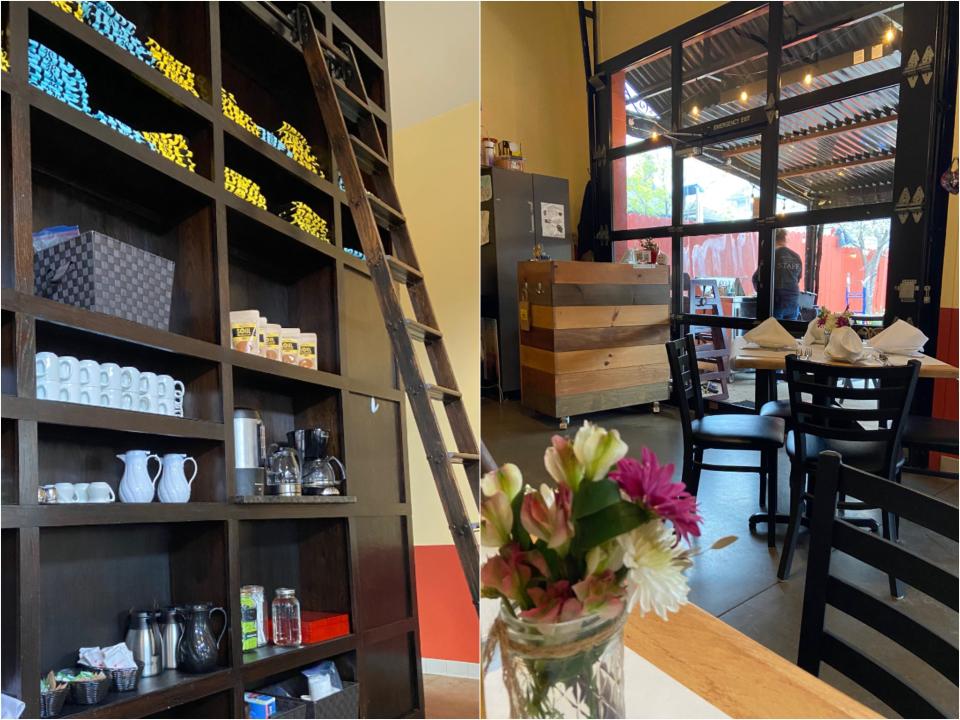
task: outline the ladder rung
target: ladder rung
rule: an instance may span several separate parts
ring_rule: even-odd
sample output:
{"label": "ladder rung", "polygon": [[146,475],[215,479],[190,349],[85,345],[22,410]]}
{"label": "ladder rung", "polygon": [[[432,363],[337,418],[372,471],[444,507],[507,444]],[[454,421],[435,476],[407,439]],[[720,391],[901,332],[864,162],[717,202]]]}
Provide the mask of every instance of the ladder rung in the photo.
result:
{"label": "ladder rung", "polygon": [[334,79],[333,82],[344,117],[351,122],[357,122],[360,118],[370,115],[370,110],[366,103],[358,96],[350,90],[346,86],[341,80]]}
{"label": "ladder rung", "polygon": [[385,258],[387,262],[394,280],[398,282],[409,286],[415,283],[423,281],[423,275],[421,271],[398,259],[393,256],[387,255]]}
{"label": "ladder rung", "polygon": [[426,343],[430,343],[442,339],[442,334],[439,330],[423,324],[411,319],[404,320],[408,332],[412,339]]}
{"label": "ladder rung", "polygon": [[445,402],[449,402],[460,399],[462,397],[461,393],[457,390],[426,382],[425,387],[428,394],[432,399]]}
{"label": "ladder rung", "polygon": [[372,148],[354,135],[349,135],[352,144],[353,144],[358,164],[363,171],[369,174],[375,174],[380,171],[385,171],[389,170],[389,161]]}
{"label": "ladder rung", "polygon": [[480,458],[479,454],[456,452],[448,452],[448,457],[451,463],[458,464],[463,464],[465,465],[469,463],[479,462]]}
{"label": "ladder rung", "polygon": [[405,217],[398,211],[368,191],[366,195],[378,225],[385,229],[390,230],[405,224]]}

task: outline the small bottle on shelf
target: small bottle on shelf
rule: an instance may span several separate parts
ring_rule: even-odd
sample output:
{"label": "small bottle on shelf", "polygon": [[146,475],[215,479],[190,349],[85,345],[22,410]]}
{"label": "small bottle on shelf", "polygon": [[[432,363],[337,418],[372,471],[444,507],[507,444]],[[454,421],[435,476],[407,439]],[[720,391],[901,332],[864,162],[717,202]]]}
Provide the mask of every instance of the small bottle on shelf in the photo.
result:
{"label": "small bottle on shelf", "polygon": [[272,625],[273,643],[277,646],[299,646],[301,642],[301,615],[299,602],[295,596],[294,590],[289,588],[276,588],[276,596],[272,602]]}

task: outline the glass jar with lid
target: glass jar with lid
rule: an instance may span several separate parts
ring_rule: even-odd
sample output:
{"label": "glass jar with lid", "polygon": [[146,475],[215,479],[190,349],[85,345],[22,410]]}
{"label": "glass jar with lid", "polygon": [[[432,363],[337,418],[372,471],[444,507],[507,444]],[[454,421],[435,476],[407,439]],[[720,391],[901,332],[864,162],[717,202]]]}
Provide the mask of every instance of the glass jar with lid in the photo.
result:
{"label": "glass jar with lid", "polygon": [[295,591],[290,588],[276,588],[276,596],[272,602],[272,632],[274,646],[299,646],[301,642],[301,616],[300,605],[295,595]]}

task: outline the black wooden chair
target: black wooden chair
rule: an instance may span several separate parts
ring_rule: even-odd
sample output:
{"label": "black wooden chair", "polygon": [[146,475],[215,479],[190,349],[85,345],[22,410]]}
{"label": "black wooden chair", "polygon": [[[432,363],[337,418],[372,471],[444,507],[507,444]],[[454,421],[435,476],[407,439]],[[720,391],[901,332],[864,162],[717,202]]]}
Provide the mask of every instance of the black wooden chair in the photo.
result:
{"label": "black wooden chair", "polygon": [[885,602],[830,574],[831,552],[834,548],[886,573],[895,575],[951,610],[958,611],[958,577],[905,548],[861,530],[833,512],[840,491],[872,505],[895,511],[906,519],[953,541],[958,541],[958,508],[932,497],[842,463],[842,457],[834,452],[821,453],[811,521],[811,539],[806,575],[797,665],[818,676],[821,663],[826,663],[861,686],[905,718],[949,717],[909,684],[824,627],[825,605],[834,607],[891,639],[957,685],[958,649],[943,637],[943,633],[918,623]]}
{"label": "black wooden chair", "polygon": [[912,452],[908,466],[903,470],[917,474],[951,478],[958,478],[958,473],[933,469],[918,465],[913,452],[939,452],[954,455],[960,454],[960,435],[958,435],[958,421],[910,415],[907,419],[903,435],[902,446]]}
{"label": "black wooden chair", "polygon": [[[902,367],[867,367],[841,366],[798,360],[794,354],[786,357],[785,371],[793,425],[787,436],[786,449],[791,460],[789,524],[777,576],[782,580],[789,575],[798,535],[804,501],[808,499],[806,480],[815,478],[819,453],[829,449],[841,453],[849,464],[892,481],[898,479],[902,464],[901,437],[905,419],[914,395],[920,364],[915,360]],[[895,512],[881,512],[884,537],[895,540],[897,536]],[[863,503],[840,502],[840,509],[867,509]],[[851,521],[861,526],[877,528],[873,519],[864,518]],[[891,594],[900,598],[899,585],[891,575]],[[863,388],[847,387],[845,380],[863,380]],[[840,406],[842,400],[864,401]]]}
{"label": "black wooden chair", "polygon": [[[777,453],[784,443],[785,432],[783,420],[744,413],[705,415],[695,345],[692,335],[687,334],[684,338],[666,343],[673,389],[680,412],[684,444],[683,481],[691,495],[697,495],[701,469],[725,472],[759,473],[767,488],[767,512],[763,515],[753,515],[750,519],[751,530],[760,522],[767,522],[768,546],[775,547],[777,497]],[[760,466],[715,465],[702,461],[705,450],[733,450],[756,451],[762,453]]]}

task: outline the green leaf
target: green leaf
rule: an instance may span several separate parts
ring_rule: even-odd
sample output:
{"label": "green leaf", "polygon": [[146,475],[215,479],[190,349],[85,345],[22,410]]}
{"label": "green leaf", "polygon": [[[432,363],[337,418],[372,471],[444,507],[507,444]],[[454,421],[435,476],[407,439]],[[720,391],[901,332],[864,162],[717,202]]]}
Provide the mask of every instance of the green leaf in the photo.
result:
{"label": "green leaf", "polygon": [[525,493],[522,490],[513,500],[512,507],[514,522],[513,521],[512,535],[519,545],[522,551],[526,551],[532,548],[532,541],[530,535],[523,527],[521,521],[521,509],[523,498]]}
{"label": "green leaf", "polygon": [[649,512],[634,504],[623,501],[619,502],[580,519],[577,526],[577,535],[573,538],[572,553],[581,556],[591,549],[613,538],[630,531],[651,519]]}
{"label": "green leaf", "polygon": [[597,512],[621,501],[619,487],[615,482],[605,479],[597,481],[584,480],[574,497],[572,510],[574,519],[578,519]]}

